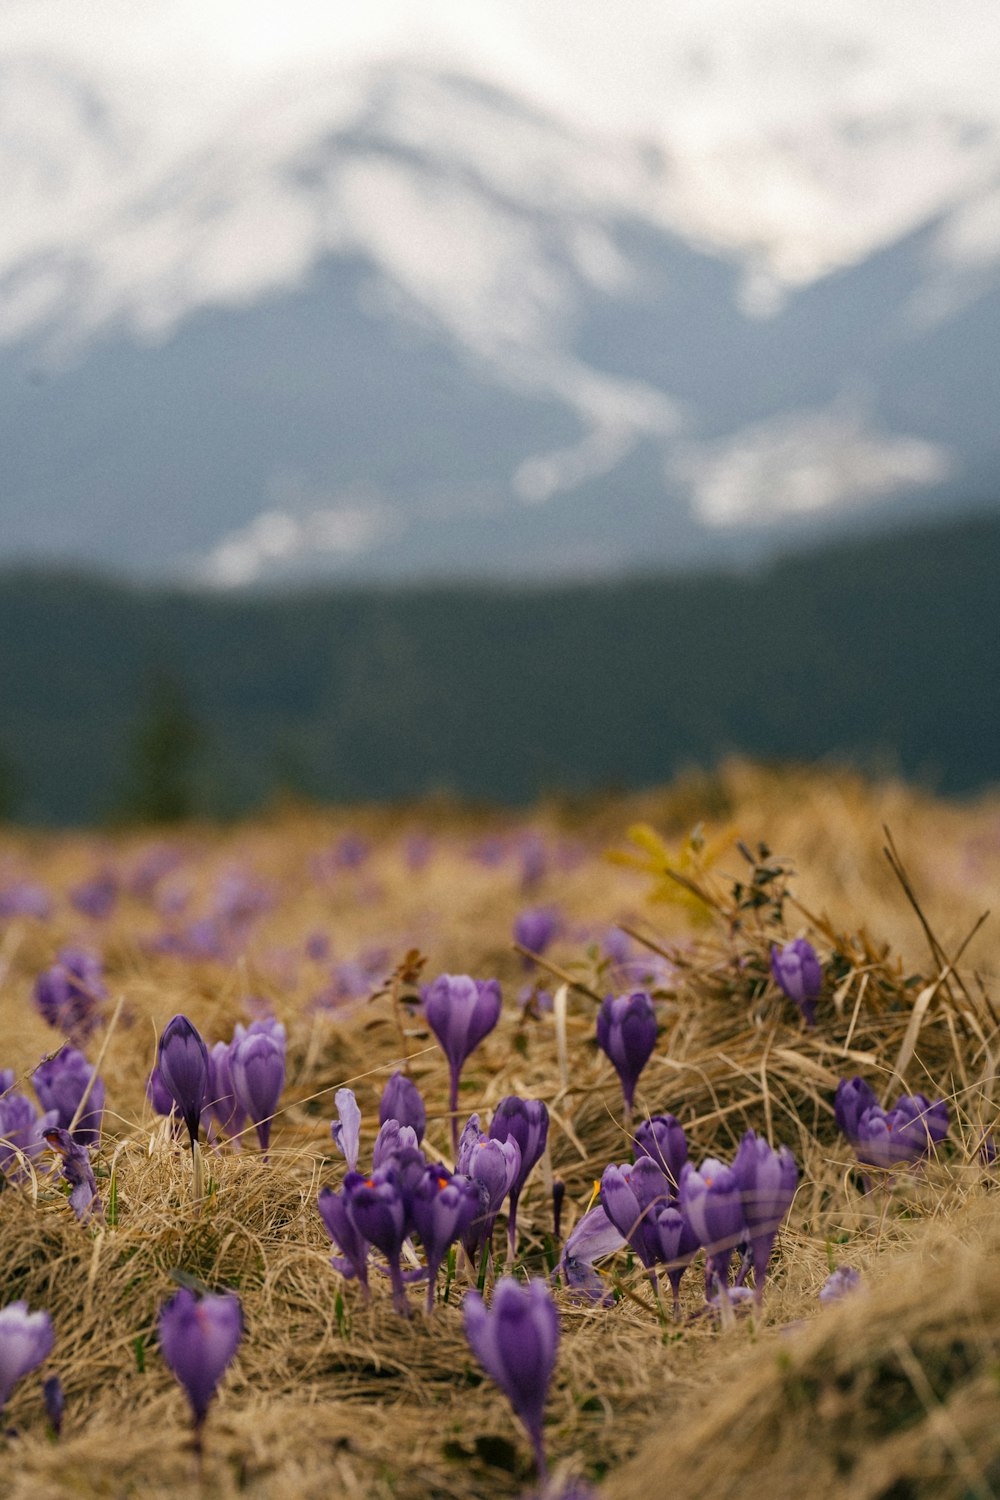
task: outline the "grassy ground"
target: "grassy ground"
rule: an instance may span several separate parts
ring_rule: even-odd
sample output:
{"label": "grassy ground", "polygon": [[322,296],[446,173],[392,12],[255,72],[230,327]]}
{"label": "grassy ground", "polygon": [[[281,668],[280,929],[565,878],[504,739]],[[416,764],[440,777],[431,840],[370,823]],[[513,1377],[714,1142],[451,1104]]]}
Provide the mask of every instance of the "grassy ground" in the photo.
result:
{"label": "grassy ground", "polygon": [[[669,955],[660,982],[660,1043],[639,1084],[639,1110],[677,1113],[693,1141],[692,1156],[730,1155],[747,1124],[794,1149],[803,1178],[775,1259],[763,1325],[744,1320],[724,1335],[703,1318],[661,1325],[644,1283],[620,1255],[607,1269],[621,1289],[614,1307],[579,1306],[559,1293],[563,1339],[546,1422],[555,1477],[585,1475],[611,1497],[814,1493],[891,1500],[1000,1494],[997,1426],[1000,1344],[999,1211],[976,1154],[983,1130],[993,1126],[1000,939],[988,920],[949,967],[998,887],[1000,800],[950,807],[896,785],[868,786],[847,775],[764,771],[736,763],[719,774],[627,800],[545,808],[518,825],[441,808],[338,816],[290,811],[234,829],[189,828],[170,838],[183,858],[153,897],[129,892],[105,922],[80,917],[65,894],[101,865],[128,875],[153,844],[151,836],[4,836],[0,886],[20,875],[43,881],[56,899],[50,919],[14,918],[0,925],[0,1063],[24,1078],[56,1042],[31,1005],[32,982],[64,943],[80,940],[104,956],[113,1024],[90,1040],[109,1098],[98,1164],[105,1200],[114,1166],[116,1222],[81,1228],[46,1172],[0,1194],[0,1299],[50,1309],[57,1335],[51,1360],[17,1388],[5,1416],[18,1435],[0,1446],[0,1492],[17,1500],[139,1496],[518,1496],[533,1486],[528,1447],[501,1394],[482,1376],[461,1335],[459,1280],[431,1319],[399,1320],[378,1277],[370,1306],[332,1268],[315,1196],[344,1172],[328,1135],[335,1089],[350,1082],[364,1113],[362,1161],[371,1149],[382,1082],[405,1057],[431,1108],[430,1145],[448,1160],[446,1067],[422,1023],[381,984],[412,948],[426,956],[425,978],[449,971],[502,979],[504,1016],[463,1074],[462,1108],[486,1111],[507,1092],[545,1098],[552,1114],[551,1169],[567,1183],[565,1228],[583,1213],[604,1164],[631,1156],[616,1076],[593,1042],[596,1001],[607,985],[595,944],[621,921]],[[182,1010],[212,1043],[255,1014],[271,1011],[288,1024],[289,1075],[267,1165],[254,1148],[206,1153],[214,1193],[201,1212],[190,1204],[190,1165],[143,1097],[159,1029]],[[176,1288],[176,1270],[242,1296],[247,1333],[209,1417],[203,1475],[192,1453],[184,1398],[155,1347],[155,1310]],[[950,1098],[953,1126],[938,1161],[866,1196],[831,1117],[836,1079],[857,1071],[886,1099],[907,1087]],[[552,1013],[517,1003],[528,977],[510,939],[518,909],[557,904],[565,929],[547,957],[570,980],[568,1069],[560,1070]],[[151,951],[150,941],[209,910],[222,875],[238,871],[267,887],[268,904],[221,959]],[[809,1033],[766,975],[769,944],[803,932],[814,940],[829,975],[817,1028]],[[520,1258],[526,1271],[543,1275],[551,1217],[545,1167],[532,1176],[522,1210]],[[837,1261],[863,1272],[864,1296],[822,1309],[815,1294]],[[637,821],[657,828],[692,888],[657,873],[658,856],[625,836]],[[41,1374],[57,1372],[67,1391],[64,1437],[51,1441],[41,1402]],[[356,1000],[331,996],[332,966],[361,959],[370,977]],[[370,846],[358,863],[328,853],[349,830]],[[699,1310],[699,1270],[682,1286],[685,1318]],[[734,842],[771,849],[756,875]],[[700,822],[708,840],[700,858],[681,848]],[[647,870],[605,859],[607,849],[634,853]],[[428,836],[420,869],[408,839]],[[902,870],[889,867],[886,825]]]}

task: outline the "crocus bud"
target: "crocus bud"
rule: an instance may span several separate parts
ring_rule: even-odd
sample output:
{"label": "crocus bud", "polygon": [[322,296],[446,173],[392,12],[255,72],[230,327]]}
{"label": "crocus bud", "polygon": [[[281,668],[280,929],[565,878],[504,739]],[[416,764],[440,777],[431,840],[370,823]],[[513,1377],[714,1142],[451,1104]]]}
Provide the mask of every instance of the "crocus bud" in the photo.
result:
{"label": "crocus bud", "polygon": [[510,1253],[513,1258],[516,1242],[516,1222],[518,1202],[528,1176],[543,1154],[547,1143],[549,1120],[547,1107],[542,1100],[527,1100],[515,1095],[503,1097],[497,1106],[489,1129],[489,1136],[495,1140],[516,1140],[520,1153],[520,1165],[516,1176],[510,1187],[510,1210],[508,1230]]}
{"label": "crocus bud", "polygon": [[16,1383],[25,1375],[33,1370],[47,1358],[53,1346],[53,1331],[49,1313],[43,1310],[29,1314],[27,1301],[20,1300],[7,1305],[0,1312],[0,1414],[4,1408]]}
{"label": "crocus bud", "polygon": [[948,1107],[944,1100],[940,1099],[932,1103],[924,1093],[899,1095],[892,1112],[898,1119],[897,1129],[906,1137],[907,1141],[918,1147],[920,1154],[927,1154],[946,1137],[950,1123]]}
{"label": "crocus bud", "polygon": [[190,1289],[182,1288],[173,1298],[161,1307],[158,1320],[160,1348],[166,1363],[184,1388],[192,1408],[196,1435],[199,1442],[208,1407],[223,1374],[235,1354],[243,1332],[242,1311],[239,1298],[232,1292],[220,1295],[208,1294],[198,1300]]}
{"label": "crocus bud", "polygon": [[732,1251],[746,1233],[739,1180],[732,1170],[716,1159],[707,1159],[697,1171],[690,1162],[685,1164],[680,1177],[679,1207],[686,1216],[706,1253],[710,1271],[719,1278],[720,1287],[724,1289]]}
{"label": "crocus bud", "polygon": [[195,1027],[182,1013],[170,1019],[160,1038],[157,1065],[162,1083],[174,1101],[188,1130],[192,1145],[197,1141],[202,1111],[209,1095],[209,1059],[206,1045]]}
{"label": "crocus bud", "polygon": [[84,1040],[100,1020],[99,1005],[107,996],[100,961],[84,950],[68,947],[59,952],[56,963],[37,977],[34,987],[34,1004],[45,1021],[74,1039]]}
{"label": "crocus bud", "polygon": [[206,1104],[220,1129],[230,1136],[238,1137],[246,1125],[246,1114],[237,1099],[232,1079],[230,1060],[230,1045],[220,1041],[214,1044],[209,1053],[209,1089]]}
{"label": "crocus bud", "polygon": [[359,1153],[361,1114],[353,1091],[348,1088],[338,1089],[335,1095],[335,1103],[338,1113],[338,1119],[331,1123],[331,1135],[334,1143],[344,1156],[350,1171],[356,1171]]}
{"label": "crocus bud", "polygon": [[118,899],[120,888],[117,876],[110,870],[102,870],[90,878],[74,886],[69,893],[69,899],[74,908],[82,915],[98,921],[106,920],[111,914]]}
{"label": "crocus bud", "polygon": [[603,1000],[597,1019],[597,1042],[614,1065],[621,1083],[626,1111],[631,1112],[637,1080],[655,1048],[657,1036],[657,1021],[651,998],[645,991],[637,991],[627,996],[615,997],[609,995]]}
{"label": "crocus bud", "polygon": [[285,1057],[283,1044],[270,1030],[250,1031],[230,1046],[229,1065],[234,1095],[238,1105],[255,1126],[261,1150],[266,1153],[269,1144],[272,1122],[285,1081]]}
{"label": "crocus bud", "polygon": [[414,1131],[417,1145],[422,1141],[426,1126],[426,1108],[422,1097],[414,1082],[398,1069],[389,1077],[382,1094],[379,1111],[380,1125],[391,1119],[397,1120],[401,1126],[409,1127]]}
{"label": "crocus bud", "polygon": [[105,1098],[104,1085],[84,1056],[74,1047],[66,1045],[53,1057],[40,1064],[31,1077],[43,1109],[57,1111],[59,1127],[69,1130],[86,1092],[87,1097],[83,1112],[72,1131],[74,1139],[81,1145],[95,1143],[99,1138]]}
{"label": "crocus bud", "polygon": [[561,1178],[555,1178],[552,1183],[553,1240],[558,1245],[560,1236],[562,1209],[566,1191],[565,1184]]}
{"label": "crocus bud", "polygon": [[805,938],[796,938],[780,949],[772,944],[770,963],[773,978],[785,995],[796,1003],[808,1026],[815,1025],[815,1004],[822,990],[823,976],[822,967],[814,948]]}
{"label": "crocus bud", "polygon": [[418,1144],[415,1131],[407,1126],[401,1126],[397,1119],[389,1119],[381,1126],[373,1147],[372,1160],[373,1169],[377,1170],[390,1164],[400,1151],[417,1149]]}
{"label": "crocus bud", "polygon": [[859,1076],[855,1076],[848,1080],[841,1080],[838,1085],[834,1103],[834,1114],[837,1125],[853,1146],[858,1142],[858,1124],[865,1111],[878,1105],[877,1098],[870,1086]]}
{"label": "crocus bud", "polygon": [[546,1283],[535,1278],[524,1284],[506,1276],[497,1282],[490,1309],[476,1291],[467,1292],[462,1304],[465,1334],[475,1357],[507,1397],[531,1439],[540,1478],[545,1478],[546,1468],[543,1435],[544,1408],[557,1354],[559,1335],[558,1315]]}
{"label": "crocus bud", "polygon": [[336,1193],[327,1186],[319,1191],[317,1207],[329,1237],[340,1250],[343,1258],[331,1257],[332,1263],[339,1272],[347,1278],[356,1277],[366,1296],[368,1292],[367,1266],[368,1242],[358,1230],[350,1216],[345,1195]]}
{"label": "crocus bud", "polygon": [[62,1384],[59,1376],[51,1376],[43,1383],[43,1397],[47,1414],[54,1436],[58,1438],[61,1432],[65,1403]]}
{"label": "crocus bud", "polygon": [[645,1157],[635,1164],[609,1165],[601,1176],[600,1200],[608,1218],[632,1248],[646,1269],[651,1272],[661,1256],[656,1220],[658,1214],[670,1203],[670,1189],[666,1178],[652,1159]]}
{"label": "crocus bud", "polygon": [[671,1185],[672,1195],[676,1199],[680,1173],[688,1157],[688,1147],[685,1132],[679,1121],[671,1114],[653,1116],[639,1125],[635,1130],[634,1143],[634,1157],[637,1162],[641,1156],[649,1156],[662,1168]]}
{"label": "crocus bud", "polygon": [[[552,907],[527,908],[517,915],[514,925],[514,939],[519,946],[539,955],[543,954],[557,935],[560,925],[559,915]],[[524,963],[526,967],[533,967],[533,960],[525,958]]]}
{"label": "crocus bud", "polygon": [[699,1247],[699,1240],[686,1215],[673,1205],[659,1211],[656,1220],[656,1229],[660,1244],[660,1258],[665,1264],[666,1273],[672,1289],[674,1317],[679,1316],[679,1286],[684,1272],[693,1259]]}
{"label": "crocus bud", "polygon": [[733,1171],[739,1183],[744,1222],[748,1233],[755,1279],[755,1290],[758,1303],[761,1299],[769,1261],[777,1231],[794,1198],[798,1177],[798,1168],[789,1149],[784,1145],[776,1152],[752,1130],[748,1130],[742,1139],[733,1164]]}
{"label": "crocus bud", "polygon": [[427,1313],[433,1310],[435,1285],[440,1267],[451,1245],[465,1234],[480,1211],[480,1194],[471,1179],[452,1173],[441,1163],[426,1167],[412,1194],[410,1205],[412,1223],[423,1244],[427,1261],[428,1292],[427,1297]]}
{"label": "crocus bud", "polygon": [[501,993],[498,980],[479,981],[467,976],[441,975],[424,992],[424,1012],[427,1022],[448,1059],[450,1078],[450,1102],[453,1150],[457,1155],[457,1102],[460,1073],[466,1059],[498,1022],[501,1010]]}
{"label": "crocus bud", "polygon": [[519,1145],[513,1138],[501,1142],[482,1135],[468,1153],[464,1172],[471,1180],[482,1188],[482,1207],[464,1243],[472,1259],[478,1252],[490,1247],[496,1217],[520,1170],[521,1161]]}

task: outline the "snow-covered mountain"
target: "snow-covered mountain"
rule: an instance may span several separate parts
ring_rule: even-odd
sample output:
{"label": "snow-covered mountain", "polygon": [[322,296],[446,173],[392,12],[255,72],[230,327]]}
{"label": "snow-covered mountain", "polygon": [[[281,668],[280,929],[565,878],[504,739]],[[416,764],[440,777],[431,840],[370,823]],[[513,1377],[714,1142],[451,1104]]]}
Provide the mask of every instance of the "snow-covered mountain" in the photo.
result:
{"label": "snow-covered mountain", "polygon": [[815,0],[604,5],[594,0],[469,0],[426,7],[384,0],[355,15],[333,6],[15,0],[0,13],[0,407],[0,557],[70,556],[146,574],[172,572],[226,586],[288,576],[585,572],[753,554],[817,526],[1000,495],[1000,446],[993,409],[1000,345],[1000,101],[992,70],[1000,22],[981,0],[892,0],[827,9]]}

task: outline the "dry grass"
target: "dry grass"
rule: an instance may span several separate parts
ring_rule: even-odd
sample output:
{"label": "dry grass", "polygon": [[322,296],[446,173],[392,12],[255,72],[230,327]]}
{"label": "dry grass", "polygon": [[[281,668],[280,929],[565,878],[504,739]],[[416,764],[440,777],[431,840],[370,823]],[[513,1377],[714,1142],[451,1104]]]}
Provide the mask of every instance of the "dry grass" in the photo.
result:
{"label": "dry grass", "polygon": [[[622,920],[663,949],[675,967],[663,997],[661,1042],[640,1083],[639,1107],[680,1116],[699,1155],[729,1153],[748,1123],[793,1146],[804,1173],[769,1287],[767,1326],[719,1335],[705,1319],[662,1329],[641,1282],[616,1264],[624,1295],[608,1310],[563,1303],[561,1355],[546,1428],[556,1470],[605,1480],[608,1495],[789,1493],[850,1494],[883,1500],[992,1494],[1000,1325],[995,1210],[974,1153],[995,1112],[999,940],[987,921],[951,969],[1000,875],[1000,802],[950,807],[892,784],[873,788],[846,774],[774,773],[735,763],[719,774],[621,802],[541,809],[533,822],[550,849],[573,842],[529,895],[519,890],[517,861],[487,868],[467,855],[490,821],[443,809],[405,818],[374,809],[348,818],[289,812],[235,830],[191,829],[179,836],[195,911],[221,871],[239,863],[271,886],[276,900],[232,962],[196,962],[149,953],[143,940],[163,925],[149,905],[129,897],[107,924],[87,924],[62,901],[50,922],[13,921],[0,934],[1,1063],[26,1075],[54,1040],[30,1006],[31,982],[64,942],[84,938],[103,951],[113,1001],[124,1000],[102,1067],[109,1099],[99,1165],[116,1170],[117,1224],[80,1228],[49,1178],[0,1194],[1,1302],[20,1297],[51,1310],[58,1338],[48,1369],[61,1374],[68,1398],[63,1440],[49,1441],[36,1376],[21,1383],[6,1414],[19,1433],[0,1453],[0,1488],[15,1500],[192,1495],[465,1497],[519,1495],[531,1484],[527,1447],[500,1394],[482,1378],[461,1337],[458,1284],[432,1319],[398,1320],[379,1286],[370,1307],[336,1276],[315,1204],[319,1185],[340,1180],[328,1128],[335,1088],[351,1081],[365,1116],[363,1153],[371,1147],[381,1083],[405,1052],[431,1108],[430,1143],[447,1158],[446,1068],[419,1022],[384,997],[338,1008],[315,1006],[329,967],[303,955],[308,933],[329,932],[337,958],[385,945],[385,974],[415,945],[428,955],[428,970],[500,975],[506,995],[504,1020],[466,1067],[462,1104],[484,1110],[509,1091],[545,1097],[553,1114],[552,1169],[566,1181],[570,1223],[583,1211],[603,1165],[629,1155],[616,1077],[593,1043],[594,999],[604,985],[587,937]],[[145,1104],[143,1088],[158,1031],[176,1010],[189,1014],[209,1040],[227,1036],[256,1000],[289,1025],[289,1079],[268,1165],[255,1152],[206,1154],[215,1193],[200,1215],[190,1206],[189,1163]],[[601,858],[633,822],[649,821],[676,845],[701,818],[793,861],[783,931],[810,932],[835,979],[811,1033],[767,980],[767,951],[779,930],[765,909],[736,911],[731,888],[750,868],[732,846],[710,871],[688,870],[711,916],[693,930],[684,906],[648,904],[649,878]],[[830,1109],[837,1078],[857,1070],[889,1099],[905,1085],[950,1096],[955,1121],[944,1158],[885,1193],[861,1194]],[[209,1418],[204,1480],[197,1476],[182,1396],[155,1348],[155,1315],[179,1270],[242,1296],[248,1331]],[[512,917],[523,904],[560,905],[569,927],[551,961],[572,979],[569,1080],[561,1083],[551,1014],[522,1018],[514,997],[524,977],[510,943]],[[149,840],[7,835],[3,864],[62,893],[101,862],[128,867]],[[374,850],[362,869],[316,879],[311,861],[348,827],[368,835]],[[543,1272],[549,1200],[539,1171],[522,1208],[525,1268]],[[833,1259],[857,1265],[872,1286],[865,1300],[821,1311],[815,1298]],[[420,874],[406,869],[401,842],[418,825],[433,834],[434,855]],[[888,823],[929,935],[883,853]],[[684,1279],[685,1312],[698,1309],[697,1272]]]}

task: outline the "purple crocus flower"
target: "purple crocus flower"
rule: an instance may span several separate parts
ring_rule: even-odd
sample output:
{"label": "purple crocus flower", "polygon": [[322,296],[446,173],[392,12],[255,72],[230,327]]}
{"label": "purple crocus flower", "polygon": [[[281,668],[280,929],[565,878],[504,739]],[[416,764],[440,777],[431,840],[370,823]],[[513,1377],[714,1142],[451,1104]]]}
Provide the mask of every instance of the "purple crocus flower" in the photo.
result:
{"label": "purple crocus flower", "polygon": [[408,1216],[403,1192],[395,1171],[389,1169],[375,1171],[366,1177],[359,1173],[348,1173],[344,1180],[343,1193],[348,1214],[358,1234],[380,1250],[388,1263],[395,1309],[402,1315],[409,1316],[410,1309],[406,1298],[400,1259],[403,1244],[409,1230]]}
{"label": "purple crocus flower", "polygon": [[356,1171],[359,1153],[361,1115],[354,1092],[348,1088],[340,1088],[335,1095],[335,1103],[339,1118],[331,1123],[331,1135],[334,1143],[344,1156],[350,1171]]}
{"label": "purple crocus flower", "polygon": [[97,1194],[97,1183],[87,1148],[77,1143],[65,1129],[54,1127],[45,1132],[45,1140],[49,1147],[61,1160],[61,1175],[71,1188],[68,1202],[80,1223],[87,1223],[93,1215],[103,1220],[103,1210]]}
{"label": "purple crocus flower", "polygon": [[655,1115],[640,1123],[634,1134],[634,1157],[637,1162],[643,1155],[652,1158],[664,1171],[671,1185],[672,1195],[676,1200],[681,1170],[688,1158],[688,1145],[683,1127],[673,1114]]}
{"label": "purple crocus flower", "polygon": [[229,1052],[229,1065],[233,1091],[238,1105],[255,1126],[261,1150],[266,1154],[269,1144],[272,1122],[285,1083],[285,1052],[283,1043],[272,1030],[255,1030],[251,1027],[246,1034],[233,1042]]}
{"label": "purple crocus flower", "polygon": [[444,1164],[427,1166],[414,1189],[410,1201],[410,1215],[413,1226],[422,1241],[427,1261],[427,1312],[432,1313],[437,1275],[450,1246],[467,1232],[480,1210],[480,1195],[477,1187],[468,1177],[450,1173]]}
{"label": "purple crocus flower", "polygon": [[610,1165],[603,1171],[600,1187],[600,1200],[608,1218],[629,1244],[649,1273],[655,1287],[655,1265],[661,1257],[660,1241],[656,1225],[657,1216],[670,1203],[670,1187],[666,1177],[652,1158],[644,1157],[634,1164]]}
{"label": "purple crocus flower", "polygon": [[33,994],[35,1006],[47,1024],[76,1039],[84,1040],[99,1022],[98,1004],[106,998],[101,963],[97,958],[81,949],[66,947],[59,952],[56,963],[36,978]]}
{"label": "purple crocus flower", "polygon": [[55,1339],[49,1314],[44,1309],[29,1314],[27,1301],[20,1300],[9,1304],[0,1310],[0,1413],[2,1413],[14,1387],[21,1378],[39,1366],[50,1354]]}
{"label": "purple crocus flower", "polygon": [[470,1144],[460,1160],[459,1170],[470,1178],[480,1190],[481,1204],[480,1211],[462,1243],[473,1260],[482,1252],[491,1250],[493,1230],[498,1212],[518,1175],[521,1164],[520,1148],[513,1138],[501,1142],[483,1135]]}
{"label": "purple crocus flower", "polygon": [[81,914],[93,920],[102,921],[110,916],[118,900],[120,888],[118,878],[111,870],[102,870],[92,877],[73,887],[69,893],[70,904]]}
{"label": "purple crocus flower", "polygon": [[940,1099],[932,1103],[924,1093],[903,1094],[898,1097],[892,1112],[900,1119],[897,1129],[915,1144],[919,1144],[921,1154],[927,1154],[946,1137],[950,1123],[948,1107],[944,1100]]}
{"label": "purple crocus flower", "polygon": [[173,1111],[175,1102],[172,1095],[166,1087],[158,1067],[154,1065],[147,1079],[146,1088],[146,1096],[155,1112],[164,1117],[169,1116]]}
{"label": "purple crocus flower", "polygon": [[754,1272],[756,1301],[760,1304],[769,1261],[777,1231],[793,1200],[798,1179],[798,1168],[789,1149],[784,1145],[776,1152],[752,1130],[748,1130],[742,1139],[733,1164],[733,1171],[739,1183],[744,1221],[746,1226]]}
{"label": "purple crocus flower", "polygon": [[397,1069],[389,1078],[383,1090],[379,1110],[380,1125],[391,1119],[397,1120],[401,1126],[409,1127],[414,1131],[418,1145],[422,1139],[426,1128],[426,1108],[419,1090],[409,1077]]}
{"label": "purple crocus flower", "polygon": [[423,994],[425,1018],[448,1059],[450,1074],[450,1107],[453,1151],[457,1154],[458,1127],[457,1122],[458,1085],[462,1068],[467,1058],[497,1024],[501,1010],[501,990],[497,980],[479,981],[470,976],[440,975]]}
{"label": "purple crocus flower", "polygon": [[86,1093],[87,1097],[83,1112],[72,1131],[75,1141],[84,1145],[95,1143],[99,1138],[105,1098],[104,1085],[82,1053],[67,1044],[55,1056],[40,1064],[31,1077],[44,1111],[55,1110],[58,1116],[57,1124],[68,1131]]}
{"label": "purple crocus flower", "polygon": [[857,1138],[854,1144],[856,1154],[861,1165],[887,1171],[904,1164],[916,1163],[927,1151],[927,1131],[921,1126],[916,1126],[911,1112],[896,1109],[887,1112],[875,1104],[863,1113],[857,1124]]}
{"label": "purple crocus flower", "polygon": [[[553,907],[535,907],[522,910],[515,919],[513,933],[515,942],[521,947],[539,955],[543,954],[558,934],[562,923],[559,914]],[[523,962],[526,968],[534,967],[532,958],[524,958]]]}
{"label": "purple crocus flower", "polygon": [[401,1126],[397,1119],[389,1119],[381,1126],[373,1146],[372,1159],[373,1170],[390,1165],[401,1151],[417,1150],[418,1143],[415,1131],[410,1126]]}
{"label": "purple crocus flower", "polygon": [[630,1114],[638,1078],[653,1052],[657,1037],[657,1020],[649,993],[640,990],[621,997],[606,996],[600,1008],[597,1020],[597,1042],[616,1068],[622,1087],[626,1114]]}
{"label": "purple crocus flower", "polygon": [[773,978],[784,994],[795,1002],[808,1026],[815,1026],[815,1006],[822,989],[823,979],[822,967],[814,948],[808,940],[800,937],[793,940],[780,949],[774,944],[771,949],[770,965]]}
{"label": "purple crocus flower", "polygon": [[861,1278],[858,1270],[846,1265],[840,1265],[831,1273],[818,1293],[819,1300],[825,1304],[835,1302],[861,1288]]}
{"label": "purple crocus flower", "polygon": [[47,890],[40,885],[27,881],[20,880],[0,890],[0,920],[6,920],[17,917],[27,917],[42,921],[48,920],[52,912],[52,900]]}
{"label": "purple crocus flower", "polygon": [[837,1125],[852,1145],[856,1145],[858,1140],[858,1125],[861,1117],[868,1109],[878,1106],[877,1098],[870,1086],[859,1076],[855,1076],[848,1080],[841,1080],[838,1085],[834,1103],[834,1114]]}
{"label": "purple crocus flower", "polygon": [[368,1292],[367,1264],[369,1243],[356,1227],[350,1216],[345,1196],[326,1186],[321,1189],[318,1198],[317,1207],[329,1237],[340,1250],[343,1258],[331,1257],[332,1265],[347,1278],[357,1278],[367,1298]]}
{"label": "purple crocus flower", "polygon": [[182,1288],[173,1298],[160,1308],[158,1323],[160,1348],[165,1361],[185,1390],[193,1411],[196,1445],[200,1451],[202,1430],[210,1402],[224,1372],[234,1356],[243,1333],[242,1309],[238,1296],[232,1292],[220,1295],[208,1294],[198,1299],[189,1288]]}
{"label": "purple crocus flower", "polygon": [[0,1086],[6,1089],[0,1098],[0,1169],[7,1177],[18,1178],[23,1170],[18,1159],[18,1151],[33,1161],[46,1149],[45,1132],[58,1124],[58,1112],[54,1109],[40,1114],[36,1105],[26,1094],[13,1091],[13,1074],[5,1072],[0,1079]]}
{"label": "purple crocus flower", "polygon": [[544,1153],[548,1138],[549,1116],[545,1102],[536,1099],[530,1100],[512,1095],[503,1098],[497,1105],[488,1133],[493,1140],[516,1140],[521,1154],[518,1172],[510,1188],[510,1205],[508,1231],[510,1254],[513,1259],[516,1245],[516,1221],[519,1199],[530,1173]]}
{"label": "purple crocus flower", "polygon": [[595,1301],[605,1301],[608,1295],[607,1288],[593,1264],[622,1248],[626,1243],[626,1239],[608,1217],[602,1204],[598,1203],[585,1213],[567,1238],[559,1263],[558,1270],[569,1290]]}
{"label": "purple crocus flower", "polygon": [[559,1335],[558,1313],[546,1283],[535,1278],[524,1284],[505,1276],[496,1284],[490,1309],[478,1292],[470,1291],[462,1301],[465,1334],[475,1357],[507,1397],[531,1439],[540,1478],[545,1478],[546,1468],[543,1435],[544,1408],[557,1354]]}
{"label": "purple crocus flower", "polygon": [[705,1159],[699,1171],[688,1161],[682,1170],[679,1187],[679,1207],[686,1216],[706,1253],[708,1278],[717,1277],[720,1291],[726,1288],[729,1263],[733,1249],[747,1234],[743,1211],[740,1183],[734,1171],[716,1159]]}
{"label": "purple crocus flower", "polygon": [[182,1014],[177,1014],[169,1021],[160,1038],[157,1065],[161,1081],[174,1102],[187,1127],[193,1148],[197,1141],[202,1111],[209,1096],[210,1080],[210,1065],[206,1044],[193,1024]]}
{"label": "purple crocus flower", "polygon": [[246,1125],[246,1113],[237,1098],[231,1072],[231,1045],[221,1041],[214,1044],[209,1053],[209,1085],[206,1106],[220,1129],[233,1139],[234,1148],[239,1145],[239,1137]]}
{"label": "purple crocus flower", "polygon": [[680,1316],[679,1285],[684,1273],[699,1249],[699,1240],[686,1215],[673,1205],[660,1211],[656,1218],[656,1228],[660,1244],[660,1258],[665,1264],[666,1273],[672,1289],[674,1317]]}

